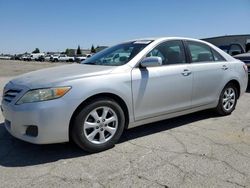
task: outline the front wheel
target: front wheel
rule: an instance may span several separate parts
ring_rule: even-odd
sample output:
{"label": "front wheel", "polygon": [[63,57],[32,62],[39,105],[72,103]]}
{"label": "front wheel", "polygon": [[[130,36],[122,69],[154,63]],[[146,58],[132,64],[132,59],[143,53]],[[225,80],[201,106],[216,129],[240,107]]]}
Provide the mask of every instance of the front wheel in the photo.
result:
{"label": "front wheel", "polygon": [[108,98],[100,98],[87,104],[75,117],[72,130],[71,132],[71,136],[74,142],[81,148],[89,152],[97,152],[105,150],[110,148],[114,146],[114,145],[119,139],[123,131],[125,124],[125,120],[124,113],[122,109],[117,102],[112,99]]}
{"label": "front wheel", "polygon": [[216,111],[221,115],[228,115],[232,113],[235,109],[235,107],[237,103],[238,95],[237,90],[234,84],[230,83],[226,85],[222,91],[220,97],[219,102],[217,106]]}

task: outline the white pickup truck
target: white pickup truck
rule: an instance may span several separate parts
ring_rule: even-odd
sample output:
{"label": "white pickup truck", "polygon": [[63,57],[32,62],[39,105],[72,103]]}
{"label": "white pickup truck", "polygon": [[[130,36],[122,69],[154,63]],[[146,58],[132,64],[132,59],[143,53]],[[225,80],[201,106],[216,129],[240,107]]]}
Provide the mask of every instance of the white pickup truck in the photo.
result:
{"label": "white pickup truck", "polygon": [[88,54],[84,55],[75,57],[75,61],[79,63],[82,61],[83,61],[92,56],[92,54]]}
{"label": "white pickup truck", "polygon": [[60,54],[53,54],[52,56],[51,54],[50,61],[54,62],[58,62],[59,60],[59,58]]}
{"label": "white pickup truck", "polygon": [[58,57],[58,61],[72,62],[74,62],[74,57],[67,56],[66,54],[62,54]]}
{"label": "white pickup truck", "polygon": [[30,55],[30,59],[34,61],[44,61],[44,58],[45,54],[43,53],[33,53]]}

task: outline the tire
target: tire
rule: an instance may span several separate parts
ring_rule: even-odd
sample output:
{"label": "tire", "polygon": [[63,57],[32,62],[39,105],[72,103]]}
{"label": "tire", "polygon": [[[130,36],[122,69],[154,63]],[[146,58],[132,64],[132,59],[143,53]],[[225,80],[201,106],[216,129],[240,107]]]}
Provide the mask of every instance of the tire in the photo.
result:
{"label": "tire", "polygon": [[[234,84],[230,83],[223,88],[223,89],[220,95],[219,102],[216,108],[216,112],[220,115],[224,116],[229,115],[235,110],[235,105],[236,107],[238,97],[238,93],[237,89]],[[229,106],[225,105],[229,103]]]}
{"label": "tire", "polygon": [[75,117],[73,120],[73,126],[70,132],[72,140],[82,149],[91,153],[103,151],[113,147],[118,141],[124,129],[125,123],[125,118],[124,113],[122,109],[117,102],[110,98],[98,98],[86,104]]}

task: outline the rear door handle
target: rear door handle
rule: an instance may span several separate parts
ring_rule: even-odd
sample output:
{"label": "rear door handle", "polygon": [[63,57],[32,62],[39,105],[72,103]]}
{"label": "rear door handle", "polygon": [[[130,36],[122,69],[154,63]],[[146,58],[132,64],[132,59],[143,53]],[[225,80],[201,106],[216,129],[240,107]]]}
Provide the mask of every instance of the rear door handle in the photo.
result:
{"label": "rear door handle", "polygon": [[190,70],[186,69],[184,69],[182,73],[183,76],[189,76],[192,72]]}
{"label": "rear door handle", "polygon": [[222,68],[222,70],[227,70],[229,68],[225,65],[223,65]]}

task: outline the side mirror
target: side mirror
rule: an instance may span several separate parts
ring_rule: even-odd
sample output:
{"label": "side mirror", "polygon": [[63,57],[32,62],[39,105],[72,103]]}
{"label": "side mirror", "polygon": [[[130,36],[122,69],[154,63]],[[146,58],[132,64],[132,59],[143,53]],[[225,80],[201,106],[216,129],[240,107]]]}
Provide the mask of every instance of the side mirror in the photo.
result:
{"label": "side mirror", "polygon": [[152,67],[161,66],[162,64],[162,58],[160,57],[147,57],[143,59],[140,64],[142,68],[143,67]]}

